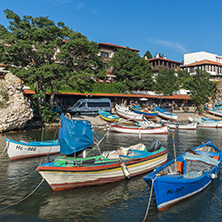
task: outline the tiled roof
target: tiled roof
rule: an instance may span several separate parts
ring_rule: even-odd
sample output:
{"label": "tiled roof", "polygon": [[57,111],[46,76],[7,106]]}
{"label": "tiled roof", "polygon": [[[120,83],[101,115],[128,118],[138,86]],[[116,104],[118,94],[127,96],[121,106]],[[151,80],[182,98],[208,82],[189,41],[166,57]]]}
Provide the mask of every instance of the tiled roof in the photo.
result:
{"label": "tiled roof", "polygon": [[215,65],[222,66],[222,63],[220,63],[208,60],[203,60],[199,61],[192,63],[181,66],[182,67],[189,67],[203,65],[209,64],[210,65]]}
{"label": "tiled roof", "polygon": [[148,61],[152,61],[159,60],[171,62],[175,63],[182,64],[182,62],[173,61],[173,60],[166,59],[159,57],[160,58],[155,58],[147,59]]}
{"label": "tiled roof", "polygon": [[[120,48],[125,49],[128,47],[125,47],[113,44],[107,43],[99,43],[99,46],[105,45],[106,46],[110,46],[116,48]],[[139,52],[139,50],[135,49],[129,48],[130,50]]]}
{"label": "tiled roof", "polygon": [[[72,96],[79,95],[84,96],[89,95],[89,94],[93,96],[110,97],[123,97],[138,98],[142,98],[140,97],[147,98],[160,98],[161,96],[161,99],[174,99],[174,100],[178,99],[191,100],[190,96],[186,95],[178,95],[166,96],[154,95],[150,95],[132,94],[121,94],[113,93],[115,94],[105,93],[92,94],[88,93],[80,93],[66,92],[62,92],[60,93],[56,93],[56,95],[74,95]],[[32,94],[36,93],[34,91],[25,89],[25,91],[24,89],[25,94]]]}

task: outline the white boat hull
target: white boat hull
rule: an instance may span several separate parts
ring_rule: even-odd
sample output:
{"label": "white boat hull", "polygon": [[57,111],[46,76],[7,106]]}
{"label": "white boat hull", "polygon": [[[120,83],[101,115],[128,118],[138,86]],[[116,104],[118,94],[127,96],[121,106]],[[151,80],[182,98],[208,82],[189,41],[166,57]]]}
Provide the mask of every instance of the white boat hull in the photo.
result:
{"label": "white boat hull", "polygon": [[110,131],[113,132],[123,133],[136,134],[167,134],[168,132],[168,126],[166,125],[161,127],[157,127],[153,128],[145,129],[139,127],[125,126],[112,125],[109,127],[111,127]]}
{"label": "white boat hull", "polygon": [[183,124],[175,124],[177,123],[173,124],[167,123],[168,127],[171,129],[187,130],[196,130],[197,126],[197,123]]}
{"label": "white boat hull", "polygon": [[143,115],[139,114],[136,113],[129,110],[128,107],[122,106],[120,106],[116,104],[115,109],[116,109],[116,113],[120,116],[126,119],[129,119],[135,121],[141,121],[143,119]]}
{"label": "white boat hull", "polygon": [[[51,145],[53,144],[51,143],[44,145],[38,146],[36,145],[34,146],[29,143],[12,141],[13,140],[7,140],[6,142],[8,157],[9,155],[10,160],[17,160],[21,159],[34,157],[41,156],[57,154],[60,152],[60,148],[59,144],[55,145]],[[37,143],[39,142],[34,142]]]}
{"label": "white boat hull", "polygon": [[158,116],[165,119],[175,121],[177,121],[177,115],[171,115],[164,113],[158,112]]}
{"label": "white boat hull", "polygon": [[207,128],[222,128],[222,121],[218,122],[212,122],[204,121],[206,122],[202,122],[198,124],[198,127]]}
{"label": "white boat hull", "polygon": [[222,112],[221,111],[217,111],[209,110],[207,111],[212,115],[213,115],[217,116],[222,117]]}
{"label": "white boat hull", "polygon": [[196,126],[203,128],[222,128],[222,121],[211,120],[207,121],[209,120],[204,121],[202,120],[201,122],[201,118],[194,119],[189,117],[188,118],[190,122],[197,122],[198,125]]}
{"label": "white boat hull", "polygon": [[[54,191],[62,190],[67,189],[85,186],[98,185],[115,182],[125,179],[125,175],[123,173],[120,163],[116,163],[116,167],[112,167],[109,169],[103,166],[100,168],[92,170],[90,167],[84,167],[85,169],[80,172],[77,168],[70,167],[70,169],[60,170],[55,170],[51,171],[43,170],[45,171],[40,170],[39,172],[41,175],[48,183]],[[135,163],[127,164],[128,169],[131,177],[144,173],[148,172],[152,170],[158,166],[166,163],[167,159],[167,154],[149,159],[139,162]]]}

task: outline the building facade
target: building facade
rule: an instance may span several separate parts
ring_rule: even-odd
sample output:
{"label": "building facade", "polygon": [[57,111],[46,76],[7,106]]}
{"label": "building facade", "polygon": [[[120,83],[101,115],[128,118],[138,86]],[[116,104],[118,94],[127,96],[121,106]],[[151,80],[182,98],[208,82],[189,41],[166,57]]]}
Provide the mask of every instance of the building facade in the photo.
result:
{"label": "building facade", "polygon": [[197,68],[204,71],[208,72],[211,76],[211,80],[217,80],[215,81],[221,80],[222,76],[222,56],[221,56],[211,53],[200,51],[202,52],[199,52],[184,54],[184,65],[181,66],[182,71],[183,70],[187,70],[191,75],[195,75],[195,71]]}
{"label": "building facade", "polygon": [[154,74],[157,74],[159,70],[166,69],[172,69],[176,72],[175,73],[180,70],[180,65],[182,65],[182,63],[180,62],[175,61],[167,59],[168,58],[164,57],[163,58],[159,56],[159,53],[158,55],[157,53],[156,58],[153,58],[147,60],[151,63],[152,69]]}

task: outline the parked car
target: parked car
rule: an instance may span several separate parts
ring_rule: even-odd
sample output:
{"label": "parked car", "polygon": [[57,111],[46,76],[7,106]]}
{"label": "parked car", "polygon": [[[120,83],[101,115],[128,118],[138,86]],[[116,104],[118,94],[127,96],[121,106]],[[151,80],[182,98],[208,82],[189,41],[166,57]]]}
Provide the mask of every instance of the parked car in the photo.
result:
{"label": "parked car", "polygon": [[160,108],[168,112],[173,112],[173,110],[172,106],[168,105],[161,105]]}
{"label": "parked car", "polygon": [[68,108],[67,111],[68,112],[72,115],[78,116],[81,115],[97,115],[99,110],[102,110],[107,112],[111,112],[111,103],[110,99],[106,98],[102,98],[100,99],[79,99],[73,106]]}

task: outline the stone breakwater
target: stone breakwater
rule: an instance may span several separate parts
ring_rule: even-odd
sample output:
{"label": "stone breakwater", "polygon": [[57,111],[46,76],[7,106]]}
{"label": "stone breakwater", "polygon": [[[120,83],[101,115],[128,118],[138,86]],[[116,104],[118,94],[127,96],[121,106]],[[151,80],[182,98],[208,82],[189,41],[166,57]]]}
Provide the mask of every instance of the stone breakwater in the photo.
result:
{"label": "stone breakwater", "polygon": [[25,97],[22,89],[23,89],[22,81],[11,73],[8,73],[3,80],[0,80],[0,132],[8,131],[16,129],[23,129],[28,120],[30,120],[33,116],[33,111],[28,101]]}

